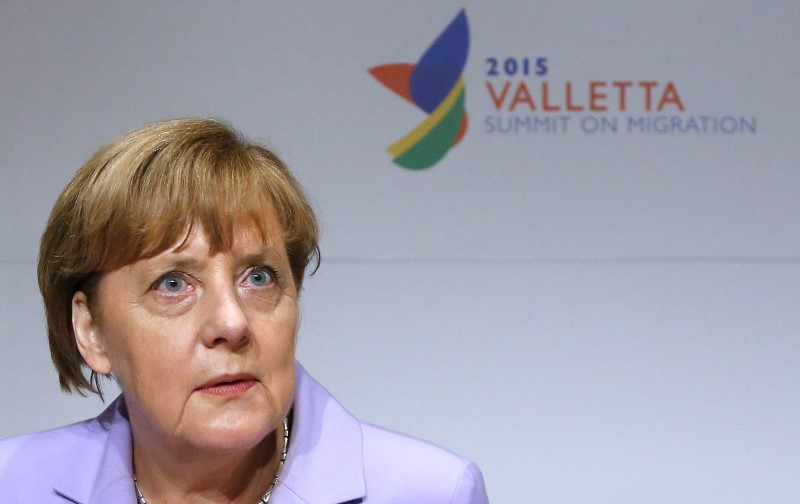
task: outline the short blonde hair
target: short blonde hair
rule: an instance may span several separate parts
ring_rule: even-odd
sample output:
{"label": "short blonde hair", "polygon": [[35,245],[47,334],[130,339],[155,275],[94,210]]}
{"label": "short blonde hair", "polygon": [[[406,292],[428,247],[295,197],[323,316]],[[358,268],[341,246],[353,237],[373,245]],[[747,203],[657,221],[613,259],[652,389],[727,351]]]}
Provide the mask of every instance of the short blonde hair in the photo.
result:
{"label": "short blonde hair", "polygon": [[265,147],[248,141],[226,123],[212,119],[188,118],[156,122],[122,135],[95,153],[66,186],[56,202],[41,240],[38,268],[38,282],[44,301],[51,354],[63,391],[100,393],[98,376],[92,371],[88,379],[84,372],[85,362],[76,345],[72,324],[72,297],[79,289],[91,296],[92,286],[103,273],[160,253],[186,235],[192,225],[200,225],[207,232],[213,249],[226,250],[232,246],[234,235],[233,223],[239,217],[248,217],[265,239],[269,216],[275,212],[280,223],[293,276],[299,292],[307,265],[314,259],[319,266],[318,226],[313,211],[300,186],[280,159]]}

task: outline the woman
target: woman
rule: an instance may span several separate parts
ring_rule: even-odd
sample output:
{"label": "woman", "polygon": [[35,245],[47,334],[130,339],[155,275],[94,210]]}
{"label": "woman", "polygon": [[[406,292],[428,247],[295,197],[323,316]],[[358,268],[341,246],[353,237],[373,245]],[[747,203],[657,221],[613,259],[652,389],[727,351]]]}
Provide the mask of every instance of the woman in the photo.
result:
{"label": "woman", "polygon": [[0,498],[1,502],[75,503],[379,503],[400,502],[487,503],[481,475],[475,464],[431,445],[357,421],[294,361],[298,313],[298,298],[307,265],[318,260],[317,222],[300,188],[281,161],[266,148],[247,142],[224,123],[203,118],[157,122],[120,137],[96,153],[75,175],[56,202],[42,239],[38,275],[45,306],[52,357],[64,391],[100,393],[101,377],[114,377],[123,392],[100,416],[68,427],[0,441]]}

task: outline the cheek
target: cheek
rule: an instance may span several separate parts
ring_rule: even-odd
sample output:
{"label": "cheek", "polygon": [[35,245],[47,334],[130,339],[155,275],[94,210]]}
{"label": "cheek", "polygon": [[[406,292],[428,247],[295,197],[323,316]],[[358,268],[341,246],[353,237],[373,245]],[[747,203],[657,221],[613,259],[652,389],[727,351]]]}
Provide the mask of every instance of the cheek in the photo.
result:
{"label": "cheek", "polygon": [[171,384],[181,384],[184,373],[177,373],[176,370],[187,369],[192,350],[185,335],[180,332],[182,328],[165,322],[154,323],[146,316],[138,316],[105,324],[104,333],[108,342],[108,348],[113,372],[117,377],[123,390],[134,391],[140,394],[157,391],[166,392],[171,389]]}
{"label": "cheek", "polygon": [[295,345],[296,335],[298,327],[299,317],[296,299],[287,297],[281,301],[270,310],[260,310],[252,307],[248,317],[251,322],[251,328],[256,339],[281,349],[293,349]]}
{"label": "cheek", "polygon": [[266,365],[266,370],[274,377],[285,381],[288,376],[293,378],[293,374],[296,343],[294,327],[287,324],[281,332],[281,336],[271,338],[261,345],[262,360]]}
{"label": "cheek", "polygon": [[270,399],[277,414],[284,416],[288,413],[293,403],[294,399],[296,383],[295,382],[295,371],[293,354],[292,354],[279,363],[273,363],[270,375],[270,381],[265,385],[271,398]]}
{"label": "cheek", "polygon": [[269,387],[279,396],[282,403],[285,399],[291,402],[294,391],[294,363],[298,322],[296,309],[293,305],[291,308],[268,315],[261,315],[261,322],[254,327],[255,338],[260,349],[261,360],[269,377]]}

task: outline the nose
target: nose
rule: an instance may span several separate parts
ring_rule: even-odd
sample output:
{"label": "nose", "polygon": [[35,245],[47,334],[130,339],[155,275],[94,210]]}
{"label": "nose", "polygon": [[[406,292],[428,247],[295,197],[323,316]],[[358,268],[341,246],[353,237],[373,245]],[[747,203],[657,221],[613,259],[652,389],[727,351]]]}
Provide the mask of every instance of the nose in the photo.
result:
{"label": "nose", "polygon": [[251,327],[235,287],[231,286],[215,286],[207,289],[203,297],[201,308],[206,315],[201,332],[201,338],[204,345],[210,349],[225,344],[235,351],[247,344],[251,337]]}

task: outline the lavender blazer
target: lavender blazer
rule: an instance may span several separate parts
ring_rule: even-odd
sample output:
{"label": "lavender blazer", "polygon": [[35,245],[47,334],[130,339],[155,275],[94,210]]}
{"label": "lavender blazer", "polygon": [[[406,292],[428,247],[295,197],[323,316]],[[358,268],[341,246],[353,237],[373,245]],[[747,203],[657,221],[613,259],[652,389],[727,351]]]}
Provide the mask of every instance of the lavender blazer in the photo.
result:
{"label": "lavender blazer", "polygon": [[[476,465],[443,449],[413,438],[359,422],[297,363],[296,368],[297,381],[292,436],[286,461],[270,502],[276,504],[395,503],[489,504],[482,476]],[[97,418],[54,430],[11,438],[0,442],[0,499],[3,503],[82,504],[136,504],[132,475],[131,432],[123,401],[120,396]]]}

